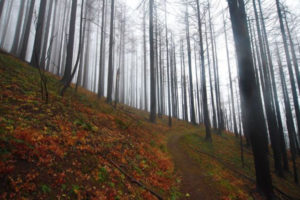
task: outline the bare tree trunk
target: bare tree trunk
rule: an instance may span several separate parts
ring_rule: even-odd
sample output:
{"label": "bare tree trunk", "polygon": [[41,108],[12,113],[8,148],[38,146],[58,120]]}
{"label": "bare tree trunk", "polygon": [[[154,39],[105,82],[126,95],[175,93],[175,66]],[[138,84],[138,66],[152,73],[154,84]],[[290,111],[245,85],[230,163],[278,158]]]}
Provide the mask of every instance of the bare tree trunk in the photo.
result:
{"label": "bare tree trunk", "polygon": [[44,1],[40,1],[40,5],[38,19],[36,29],[35,39],[34,40],[33,53],[30,64],[31,63],[36,68],[39,63],[41,58],[42,37],[44,29],[44,21],[46,10],[47,2],[49,1],[45,0]]}
{"label": "bare tree trunk", "polygon": [[264,20],[262,9],[261,2],[262,1],[258,0],[259,10],[261,16],[262,32],[264,39],[267,53],[268,57],[269,66],[271,74],[270,73],[271,79],[272,84],[273,82],[273,87],[271,86],[273,90],[273,96],[275,107],[276,112],[278,129],[280,137],[280,144],[283,162],[283,168],[286,170],[288,170],[288,162],[286,148],[285,140],[282,122],[279,104],[278,99],[277,89],[275,79],[274,67],[273,65],[272,58],[269,45],[268,38],[266,30],[266,26]]}
{"label": "bare tree trunk", "polygon": [[170,71],[169,54],[169,44],[168,31],[167,14],[167,7],[166,0],[165,1],[165,13],[164,11],[165,17],[165,32],[166,52],[167,70],[167,80],[168,100],[168,113],[169,111],[168,118],[168,124],[171,128],[172,124],[172,120],[171,103],[171,95],[170,78]]}
{"label": "bare tree trunk", "polygon": [[24,21],[24,30],[25,28],[24,36],[22,44],[20,48],[20,57],[24,60],[26,59],[27,51],[27,49],[29,38],[31,27],[32,20],[34,7],[35,3],[35,0],[31,0],[30,3],[30,7],[28,13],[28,17],[26,21],[25,23]]}
{"label": "bare tree trunk", "polygon": [[[87,38],[86,45],[85,58],[84,67],[85,65],[85,70],[82,72],[84,73],[83,78],[83,87],[87,89],[91,89],[89,87],[89,79],[90,61],[90,45],[91,39],[90,35],[91,31],[91,23],[92,22],[88,21],[87,30]],[[88,19],[90,16],[89,8],[87,8],[86,12],[88,13],[87,16]]]}
{"label": "bare tree trunk", "polygon": [[194,60],[195,64],[196,78],[196,87],[197,101],[198,111],[199,125],[201,122],[201,113],[200,98],[199,84],[198,81],[199,80],[198,75],[198,70],[196,69],[198,69],[197,65],[198,67],[197,60],[197,54],[196,43],[194,43]]}
{"label": "bare tree trunk", "polygon": [[284,46],[285,53],[287,65],[288,66],[289,76],[290,78],[292,91],[293,101],[295,108],[296,117],[298,129],[298,133],[300,130],[300,109],[296,87],[296,83],[294,77],[294,75],[292,67],[291,59],[288,46],[287,40],[287,36],[286,34],[281,10],[279,0],[276,0],[276,4],[280,26],[281,33]]}
{"label": "bare tree trunk", "polygon": [[18,50],[20,38],[20,36],[22,25],[24,15],[25,5],[25,0],[24,0],[22,1],[21,1],[19,14],[18,15],[18,19],[14,38],[14,42],[13,43],[11,52],[15,55],[18,56],[17,52]]}
{"label": "bare tree trunk", "polygon": [[211,70],[211,63],[209,51],[209,46],[207,33],[205,33],[206,42],[207,46],[207,56],[208,68],[209,68],[208,70],[209,74],[210,90],[211,100],[212,104],[212,108],[213,114],[212,112],[213,118],[213,126],[216,130],[217,126],[217,122],[216,113],[215,104],[213,88],[213,84]]}
{"label": "bare tree trunk", "polygon": [[143,51],[144,55],[144,96],[145,100],[144,98],[145,109],[147,112],[148,108],[148,102],[147,85],[147,50],[146,33],[146,12],[145,7],[146,7],[145,5],[147,4],[144,4],[144,8],[143,23],[143,47],[144,53]]}
{"label": "bare tree trunk", "polygon": [[71,17],[69,27],[69,38],[67,48],[67,54],[65,68],[64,74],[62,80],[63,83],[71,78],[71,74],[73,62],[73,53],[74,49],[75,31],[76,19],[77,5],[77,0],[73,0],[72,3],[71,13]]}
{"label": "bare tree trunk", "polygon": [[238,137],[238,132],[236,120],[235,113],[236,115],[235,108],[235,102],[233,90],[233,84],[231,68],[230,60],[229,55],[228,41],[226,25],[225,19],[223,13],[223,22],[224,26],[225,40],[226,49],[227,63],[229,75],[230,90],[231,102],[232,100],[231,107],[233,115],[232,116],[233,120],[233,124],[234,128],[233,129],[236,137]]}
{"label": "bare tree trunk", "polygon": [[156,90],[155,76],[155,72],[154,53],[154,44],[153,25],[153,14],[154,0],[149,0],[149,31],[150,55],[150,80],[151,86],[150,90],[151,94],[150,100],[151,98],[150,109],[150,120],[153,124],[156,120],[156,95],[155,88]]}
{"label": "bare tree trunk", "polygon": [[280,138],[278,129],[276,121],[276,115],[273,108],[272,103],[272,93],[271,82],[269,74],[267,58],[265,51],[263,47],[262,36],[260,26],[257,9],[256,6],[256,2],[257,1],[253,0],[253,4],[255,15],[257,31],[258,38],[259,42],[259,46],[262,62],[262,66],[265,79],[265,86],[264,93],[262,94],[264,98],[264,103],[267,117],[266,120],[268,124],[269,132],[270,137],[273,151],[274,163],[277,174],[281,177],[283,177],[283,170],[281,162],[281,157]]}
{"label": "bare tree trunk", "polygon": [[[295,49],[295,45],[294,45],[290,30],[289,25],[287,21],[287,17],[285,16],[284,15],[285,25],[286,23],[287,32],[289,40],[291,51],[293,61],[294,69],[294,70],[296,74],[296,78],[298,85],[298,90],[300,93],[300,75],[298,62]],[[286,16],[286,13],[285,14]]]}
{"label": "bare tree trunk", "polygon": [[3,12],[4,5],[6,1],[5,0],[1,0],[0,5],[0,20],[1,20]]}
{"label": "bare tree trunk", "polygon": [[192,68],[191,53],[190,36],[189,19],[188,14],[189,16],[188,9],[188,5],[186,5],[186,12],[185,16],[186,24],[186,30],[187,48],[188,58],[189,72],[190,90],[190,99],[191,103],[190,107],[191,115],[191,121],[194,125],[196,124],[195,113],[194,99],[193,90],[193,83]]}
{"label": "bare tree trunk", "polygon": [[[80,56],[80,60],[78,74],[76,84],[76,90],[77,90],[78,85],[83,86],[83,78],[84,66],[85,68],[84,64],[85,56],[84,57],[85,46],[86,46],[84,41],[83,43],[81,46],[82,50],[80,51],[82,51]],[[87,20],[84,20],[83,24],[82,33],[82,41],[86,40],[85,39],[86,35],[86,28]],[[87,7],[85,10],[84,18],[87,18]],[[84,10],[83,8],[82,10]]]}
{"label": "bare tree trunk", "polygon": [[234,34],[235,45],[238,61],[240,91],[241,95],[242,112],[245,117],[242,119],[245,119],[244,123],[245,127],[244,131],[248,131],[250,136],[254,159],[256,174],[256,180],[257,188],[261,190],[269,200],[274,198],[273,190],[268,158],[268,140],[266,127],[264,121],[263,106],[260,97],[260,93],[259,86],[255,82],[255,75],[253,61],[251,51],[251,44],[250,42],[245,9],[245,5],[243,0],[228,0],[228,4],[231,18],[233,34]]}
{"label": "bare tree trunk", "polygon": [[[50,5],[50,6],[48,10],[47,20],[45,28],[44,37],[43,46],[41,54],[41,58],[42,58],[40,65],[44,70],[45,68],[45,64],[47,60],[46,61],[46,56],[48,49],[48,41],[50,29],[50,24],[52,16],[53,3],[57,3],[53,0],[50,3],[49,1]],[[54,35],[51,35],[51,37],[54,37]]]}
{"label": "bare tree trunk", "polygon": [[[161,118],[164,113],[164,84],[163,80],[164,68],[161,66],[163,65],[162,62],[162,42],[161,31],[159,31],[159,53],[160,51],[159,58],[160,62],[159,67],[160,71],[160,75],[159,79],[160,77],[161,93],[161,97],[160,95],[161,101],[161,111],[162,115],[160,116]],[[145,102],[146,104],[146,101]]]}
{"label": "bare tree trunk", "polygon": [[211,138],[210,125],[209,116],[207,98],[206,84],[205,71],[205,63],[203,43],[202,28],[201,20],[200,15],[200,9],[199,0],[196,0],[197,6],[197,10],[198,28],[200,40],[200,44],[199,42],[200,48],[201,61],[202,75],[201,79],[202,85],[202,92],[203,106],[204,118],[204,122],[206,130],[206,137],[205,137],[207,141],[211,141],[213,139]]}
{"label": "bare tree trunk", "polygon": [[104,83],[103,79],[104,75],[103,76],[104,71],[104,67],[105,61],[104,63],[105,49],[105,31],[106,9],[106,0],[103,0],[102,5],[102,13],[101,32],[101,36],[100,52],[99,69],[98,92],[98,98],[104,96]]}
{"label": "bare tree trunk", "polygon": [[160,103],[161,105],[160,96],[161,96],[160,92],[159,75],[159,67],[158,50],[159,52],[158,43],[158,31],[159,33],[158,26],[158,19],[157,6],[155,6],[155,54],[154,52],[155,58],[155,66],[156,84],[156,94],[157,110],[158,116],[161,116],[161,108]]}
{"label": "bare tree trunk", "polygon": [[11,3],[8,5],[9,7],[7,12],[6,10],[5,23],[2,35],[1,42],[1,47],[4,48],[4,46],[6,39],[8,28],[9,23],[11,15],[12,9],[14,2],[14,0],[12,0],[8,3]]}
{"label": "bare tree trunk", "polygon": [[295,143],[296,139],[296,134],[293,117],[291,109],[291,107],[289,99],[287,87],[282,65],[280,56],[279,51],[277,46],[277,55],[280,72],[281,84],[283,92],[284,98],[285,109],[286,115],[286,122],[288,130],[289,139],[290,143],[290,147],[292,158],[293,165],[294,179],[295,182],[298,183],[298,177],[296,161],[296,147]]}
{"label": "bare tree trunk", "polygon": [[[67,43],[65,35],[66,32],[67,34],[68,28],[67,30],[68,24],[68,18],[71,9],[68,8],[67,4],[65,4],[63,18],[63,24],[61,30],[61,35],[59,48],[59,52],[58,54],[59,56],[57,64],[57,69],[56,74],[60,76],[61,76],[64,71],[65,63],[65,59]],[[57,18],[56,14],[57,12],[57,8],[55,8],[54,17],[54,22],[56,22],[59,17]],[[55,32],[55,24],[53,24],[52,31],[51,35],[54,35]],[[49,68],[49,62],[48,61],[47,68]],[[59,30],[58,28],[56,31],[58,32]],[[51,51],[51,53],[50,56],[52,53]],[[50,58],[51,60],[51,55]]]}
{"label": "bare tree trunk", "polygon": [[[216,70],[217,67],[215,49],[214,37],[212,23],[210,8],[210,4],[208,0],[208,6],[209,22],[209,26],[211,45],[212,53],[213,67],[212,65],[213,71],[214,83],[215,87],[214,85],[216,104],[216,109],[214,109],[214,116],[215,120],[214,123],[214,127],[215,129],[219,128],[219,124],[221,120],[220,117],[220,109],[218,93],[218,80]],[[214,104],[212,80],[211,75],[210,73],[210,82],[211,86],[212,100],[213,104]],[[210,72],[211,74],[211,67],[209,67]],[[219,130],[218,133],[221,133]],[[218,120],[218,125],[217,123]]]}
{"label": "bare tree trunk", "polygon": [[[55,30],[55,26],[57,22],[57,16],[56,16],[59,4],[59,3],[56,2],[56,4],[54,8],[54,14],[52,16],[52,25],[51,30],[50,37],[54,37]],[[45,71],[50,71],[50,65],[51,63],[53,46],[49,49],[48,56],[48,61],[45,69],[47,70]],[[62,22],[62,27],[64,27],[65,21],[66,21],[65,16],[67,14],[64,14],[63,23]],[[66,5],[65,7],[65,11],[66,11]],[[63,43],[62,40],[61,43]],[[60,63],[57,64],[60,65]],[[63,12],[65,13],[67,12]],[[58,70],[59,72],[59,69]]]}
{"label": "bare tree trunk", "polygon": [[186,121],[190,120],[188,118],[188,108],[187,103],[188,105],[187,96],[186,79],[186,74],[185,59],[183,43],[182,39],[181,42],[181,55],[182,63],[183,75],[182,73],[183,77],[183,105],[184,103],[183,112],[183,117],[185,121]]}
{"label": "bare tree trunk", "polygon": [[114,7],[115,1],[113,0],[111,2],[111,10],[110,27],[110,33],[109,50],[109,59],[108,70],[108,74],[107,97],[107,102],[110,103],[112,102],[112,94],[113,76],[113,54],[114,36],[114,15],[115,5]]}

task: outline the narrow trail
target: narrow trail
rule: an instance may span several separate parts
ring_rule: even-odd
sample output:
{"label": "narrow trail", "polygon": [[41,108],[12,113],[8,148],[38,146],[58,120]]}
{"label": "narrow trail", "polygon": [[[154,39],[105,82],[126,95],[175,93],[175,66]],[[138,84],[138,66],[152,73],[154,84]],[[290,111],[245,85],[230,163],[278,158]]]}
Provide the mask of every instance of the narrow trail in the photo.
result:
{"label": "narrow trail", "polygon": [[181,192],[184,194],[182,199],[201,200],[205,200],[218,199],[217,193],[211,185],[212,180],[203,173],[201,171],[199,167],[199,163],[194,160],[188,156],[185,152],[180,146],[179,142],[183,134],[177,133],[169,137],[168,145],[168,149],[172,157],[175,164],[175,168],[181,177],[182,181],[181,186]]}

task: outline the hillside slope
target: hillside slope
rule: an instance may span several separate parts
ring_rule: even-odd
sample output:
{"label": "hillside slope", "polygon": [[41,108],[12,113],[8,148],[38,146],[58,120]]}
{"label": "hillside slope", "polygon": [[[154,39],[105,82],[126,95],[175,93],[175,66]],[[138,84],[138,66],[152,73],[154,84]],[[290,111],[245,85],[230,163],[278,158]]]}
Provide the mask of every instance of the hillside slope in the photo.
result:
{"label": "hillside slope", "polygon": [[176,198],[176,181],[173,165],[165,150],[165,146],[167,127],[159,124],[153,125],[147,122],[145,113],[121,105],[116,109],[100,100],[94,95],[82,89],[77,94],[69,91],[63,99],[57,95],[57,78],[49,74],[47,75],[49,92],[49,104],[45,104],[40,95],[40,80],[38,70],[33,68],[9,55],[0,54],[0,175],[0,199],[7,199],[75,199],[156,199],[155,195],[151,194],[149,190],[164,198]]}
{"label": "hillside slope", "polygon": [[[49,89],[49,103],[45,104],[41,97],[40,86],[40,79],[38,70],[11,56],[0,53],[0,199],[132,199],[236,199],[261,199],[255,191],[255,177],[251,150],[245,147],[245,167],[241,166],[239,141],[233,134],[225,132],[221,137],[213,133],[213,143],[207,143],[204,139],[204,130],[202,126],[193,126],[185,122],[173,119],[173,128],[167,127],[167,118],[158,119],[156,124],[148,123],[148,113],[123,105],[118,105],[116,109],[82,88],[76,93],[72,90],[68,90],[64,98],[57,95],[58,78],[47,73],[47,85]],[[283,191],[286,195],[275,192],[282,199],[287,199],[286,194],[293,199],[300,199],[300,187],[292,182],[292,174],[287,173],[285,179],[280,179],[273,174],[274,185],[279,191]]]}

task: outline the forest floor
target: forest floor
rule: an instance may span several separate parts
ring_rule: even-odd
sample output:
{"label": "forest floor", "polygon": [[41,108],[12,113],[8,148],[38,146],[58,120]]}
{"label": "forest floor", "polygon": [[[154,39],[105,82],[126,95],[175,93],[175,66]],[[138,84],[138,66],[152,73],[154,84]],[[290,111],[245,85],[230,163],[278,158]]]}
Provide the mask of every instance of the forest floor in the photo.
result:
{"label": "forest floor", "polygon": [[[45,103],[41,97],[40,88],[40,78],[38,70],[12,56],[0,52],[0,199],[123,199],[168,199],[172,200],[181,199],[260,199],[255,190],[255,176],[252,155],[250,149],[245,148],[245,167],[241,166],[239,140],[231,133],[225,132],[220,136],[213,134],[213,142],[209,143],[204,140],[204,126],[194,126],[182,121],[173,119],[173,128],[168,128],[167,123],[167,117],[158,118],[155,125],[148,121],[149,113],[119,104],[116,108],[106,103],[104,99],[98,99],[96,95],[81,88],[75,93],[73,88],[68,90],[64,98],[57,95],[58,77],[46,73],[49,96],[49,104]],[[285,179],[281,179],[272,173],[274,185],[293,199],[300,199],[300,187],[292,182],[292,173],[287,173]]]}

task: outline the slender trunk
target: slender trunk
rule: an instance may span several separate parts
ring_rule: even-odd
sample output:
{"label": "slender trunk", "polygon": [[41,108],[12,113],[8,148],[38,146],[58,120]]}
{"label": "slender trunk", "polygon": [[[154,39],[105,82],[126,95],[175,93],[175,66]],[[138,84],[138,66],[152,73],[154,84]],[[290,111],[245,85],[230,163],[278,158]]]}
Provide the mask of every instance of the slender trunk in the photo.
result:
{"label": "slender trunk", "polygon": [[147,50],[146,33],[146,12],[145,8],[146,6],[145,5],[147,4],[144,4],[144,8],[143,23],[143,47],[144,59],[143,57],[144,61],[144,96],[145,100],[144,98],[145,109],[147,112],[148,108],[148,102],[147,85]]}
{"label": "slender trunk", "polygon": [[[54,5],[55,1],[53,0],[50,2],[50,6],[48,10],[47,22],[46,23],[44,35],[43,48],[42,47],[41,57],[42,59],[40,65],[44,70],[45,68],[45,64],[47,60],[46,56],[49,47],[48,44],[48,40],[50,31],[50,24],[52,16],[53,3]],[[52,37],[54,37],[54,35],[50,35]],[[50,39],[51,41],[51,38]]]}
{"label": "slender trunk", "polygon": [[154,0],[149,0],[149,34],[150,52],[150,81],[151,85],[150,90],[151,95],[150,100],[150,121],[154,123],[156,120],[156,95],[155,88],[156,90],[155,76],[155,72],[154,53],[154,43],[153,24],[153,14]]}
{"label": "slender trunk", "polygon": [[207,98],[206,84],[205,71],[205,66],[204,49],[203,44],[202,25],[200,15],[200,7],[199,0],[196,0],[197,8],[197,14],[198,28],[200,40],[200,44],[199,42],[200,48],[201,63],[202,73],[201,79],[202,85],[202,96],[203,106],[204,118],[204,122],[206,130],[206,135],[205,137],[207,141],[211,141],[213,139],[211,138],[210,125],[209,116]]}
{"label": "slender trunk", "polygon": [[296,139],[296,134],[293,117],[290,104],[288,92],[286,84],[286,80],[284,74],[281,60],[278,48],[277,46],[277,56],[280,72],[281,84],[283,92],[284,98],[285,109],[286,117],[286,122],[288,130],[288,134],[290,143],[290,147],[292,158],[293,165],[294,179],[295,182],[298,183],[298,175],[296,161],[296,147],[295,143]]}
{"label": "slender trunk", "polygon": [[105,19],[106,13],[106,1],[104,0],[102,0],[102,14],[101,21],[102,19],[101,26],[101,36],[100,43],[101,41],[100,48],[100,54],[99,65],[99,69],[98,92],[98,98],[102,97],[104,94],[104,83],[102,79],[103,78],[104,66],[104,61],[103,61],[105,45],[104,43],[105,37],[105,23],[106,17]]}
{"label": "slender trunk", "polygon": [[[56,5],[54,9],[54,14],[52,16],[52,25],[50,37],[55,37],[55,29],[57,21],[57,12],[59,4],[60,3],[56,2]],[[46,71],[50,71],[50,67],[52,56],[53,46],[52,46],[49,51],[48,57],[48,61],[46,67]],[[65,17],[66,13],[65,15],[67,8],[66,4],[64,10],[65,11],[64,14],[63,20],[62,27],[64,27],[66,19]],[[60,61],[58,64],[58,68],[60,67]],[[61,41],[61,46],[63,42],[64,41]],[[57,71],[59,72],[60,71],[59,68]],[[58,72],[57,74],[59,74]]]}
{"label": "slender trunk", "polygon": [[199,78],[198,80],[198,70],[196,69],[198,69],[197,65],[198,67],[197,60],[197,56],[196,43],[194,43],[194,59],[195,65],[196,81],[196,87],[197,101],[198,111],[199,125],[201,122],[201,114],[200,99],[199,85],[198,82]]}
{"label": "slender trunk", "polygon": [[31,64],[35,67],[37,67],[38,66],[40,62],[41,56],[42,38],[43,33],[44,29],[44,20],[46,11],[47,3],[48,1],[46,0],[44,1],[40,1],[40,5],[38,19],[36,27],[36,32],[34,42],[33,50],[33,54],[31,60]]}
{"label": "slender trunk", "polygon": [[269,45],[267,33],[262,10],[261,1],[262,0],[258,0],[259,10],[261,16],[262,32],[264,39],[267,53],[268,57],[269,66],[271,74],[271,79],[273,86],[272,86],[274,97],[273,96],[275,106],[277,119],[278,129],[280,136],[280,143],[282,155],[283,163],[283,168],[288,171],[288,163],[286,147],[285,139],[282,122],[279,104],[277,90],[275,79],[274,67],[273,65],[272,58]]}
{"label": "slender trunk", "polygon": [[12,0],[8,3],[11,3],[7,6],[9,6],[8,10],[6,12],[5,20],[5,24],[3,30],[1,41],[1,47],[4,48],[5,43],[7,35],[9,22],[10,20],[12,9],[14,2],[14,0]]}
{"label": "slender trunk", "polygon": [[14,41],[13,43],[11,52],[15,55],[18,56],[17,52],[18,50],[20,39],[19,41],[20,37],[20,36],[24,14],[25,6],[25,0],[21,1],[19,14],[18,17],[17,25],[15,30],[16,30],[15,32]]}
{"label": "slender trunk", "polygon": [[226,25],[224,14],[223,15],[224,32],[225,34],[225,43],[226,49],[227,63],[229,75],[230,90],[231,102],[232,100],[231,107],[233,115],[232,116],[233,120],[233,124],[234,128],[233,129],[236,137],[238,137],[238,133],[236,120],[235,113],[236,115],[235,108],[235,102],[233,90],[233,83],[231,71],[231,67],[229,55],[228,41]]}
{"label": "slender trunk", "polygon": [[[91,31],[91,23],[92,22],[88,21],[87,30],[87,38],[86,45],[85,60],[84,65],[85,67],[83,79],[83,87],[89,90],[89,79],[90,72],[89,74],[90,68],[90,45],[91,39],[90,35]],[[88,14],[87,15],[88,19],[90,17],[89,10],[87,10]]]}
{"label": "slender trunk", "polygon": [[69,38],[67,48],[67,54],[65,68],[64,74],[62,80],[62,82],[65,82],[71,78],[71,75],[73,60],[74,42],[75,38],[75,28],[76,20],[77,4],[77,0],[73,0],[72,3],[71,13],[71,17],[69,27]]}
{"label": "slender trunk", "polygon": [[216,129],[217,128],[217,124],[216,113],[214,97],[213,86],[211,71],[211,63],[209,51],[209,46],[207,33],[205,33],[206,42],[207,48],[207,57],[208,67],[209,77],[210,87],[210,91],[212,106],[213,123],[213,127]]}
{"label": "slender trunk", "polygon": [[300,130],[300,109],[299,105],[297,92],[295,78],[294,80],[294,75],[292,67],[291,59],[288,46],[287,39],[287,38],[283,21],[283,19],[281,10],[279,0],[276,0],[276,4],[279,20],[280,24],[280,28],[283,42],[287,65],[291,84],[293,100],[294,105],[295,109],[297,123],[298,129],[298,134]]}
{"label": "slender trunk", "polygon": [[4,5],[6,1],[5,0],[1,0],[0,5],[0,19],[1,21],[3,11]]}
{"label": "slender trunk", "polygon": [[165,1],[165,33],[166,51],[167,70],[167,79],[168,85],[167,83],[168,97],[168,112],[169,110],[168,119],[168,125],[171,126],[172,126],[172,121],[171,104],[171,97],[170,78],[170,71],[169,54],[169,46],[168,31],[167,14],[167,7],[166,0]]}
{"label": "slender trunk", "polygon": [[190,40],[189,19],[188,14],[189,16],[188,9],[188,5],[186,5],[186,17],[185,15],[186,21],[186,30],[187,48],[188,57],[189,73],[190,91],[190,99],[191,103],[190,107],[191,115],[191,121],[194,125],[196,124],[195,113],[194,99],[193,88],[193,84],[192,67],[191,50]]}
{"label": "slender trunk", "polygon": [[277,125],[276,119],[276,115],[272,105],[272,93],[271,82],[269,74],[267,57],[265,51],[263,47],[262,34],[259,21],[258,14],[256,6],[256,0],[253,0],[253,5],[255,14],[257,33],[259,42],[259,46],[262,62],[263,73],[265,78],[265,88],[263,94],[266,113],[267,119],[266,117],[267,124],[268,122],[269,133],[271,141],[273,152],[274,163],[277,174],[281,177],[283,177],[283,170],[281,162],[281,158],[280,137]]}
{"label": "slender trunk", "polygon": [[[220,130],[220,124],[221,120],[220,115],[220,110],[218,88],[218,80],[216,71],[217,67],[216,56],[215,47],[213,30],[212,23],[210,8],[210,4],[208,0],[208,6],[209,22],[209,26],[211,45],[212,50],[213,68],[213,73],[215,89],[216,109],[214,110],[215,120],[214,128]],[[210,80],[211,82],[211,93],[213,93],[212,84],[212,79]],[[221,131],[218,131],[219,134],[221,134]],[[210,74],[211,72],[211,67],[209,67],[210,69]],[[212,101],[214,102],[214,97]],[[218,125],[217,123],[218,121]],[[213,98],[213,95],[212,96]]]}
{"label": "slender trunk", "polygon": [[110,103],[112,102],[112,94],[113,76],[113,55],[114,37],[114,17],[115,5],[114,7],[115,1],[113,0],[111,2],[111,9],[110,26],[110,33],[109,50],[109,55],[108,72],[108,79],[107,84],[108,82],[107,89],[107,102]]}

